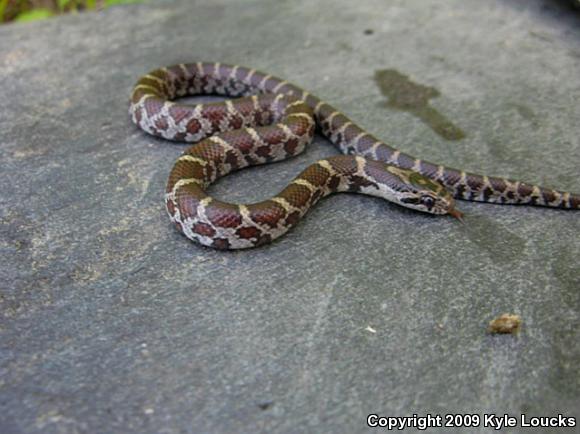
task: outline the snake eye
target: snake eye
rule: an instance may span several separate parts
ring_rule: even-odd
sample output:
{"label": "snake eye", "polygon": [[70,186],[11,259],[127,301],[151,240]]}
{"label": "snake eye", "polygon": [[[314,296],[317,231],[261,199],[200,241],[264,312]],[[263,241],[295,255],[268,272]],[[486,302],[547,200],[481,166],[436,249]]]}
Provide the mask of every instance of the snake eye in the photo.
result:
{"label": "snake eye", "polygon": [[435,204],[435,199],[431,196],[422,196],[421,199],[421,204],[425,206],[426,208],[431,209]]}

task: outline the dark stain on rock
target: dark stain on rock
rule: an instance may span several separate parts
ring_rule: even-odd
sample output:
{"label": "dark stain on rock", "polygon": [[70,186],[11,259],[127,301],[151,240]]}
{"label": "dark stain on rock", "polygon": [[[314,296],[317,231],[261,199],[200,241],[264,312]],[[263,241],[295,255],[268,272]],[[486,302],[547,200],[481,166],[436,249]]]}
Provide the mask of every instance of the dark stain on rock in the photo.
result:
{"label": "dark stain on rock", "polygon": [[577,289],[580,288],[580,275],[578,272],[578,263],[577,258],[573,251],[569,249],[567,250],[559,251],[553,261],[553,264],[551,268],[552,272],[563,287],[561,294],[563,299],[571,308],[576,309],[580,308],[580,294]]}
{"label": "dark stain on rock", "polygon": [[460,227],[470,241],[487,254],[494,263],[504,264],[516,261],[520,258],[525,246],[525,240],[512,232],[500,224],[480,215],[467,215],[466,221],[469,223]]}
{"label": "dark stain on rock", "polygon": [[531,123],[535,126],[539,126],[538,118],[532,109],[525,105],[516,103],[510,103],[509,106],[513,108],[517,111],[518,115],[525,119]]}
{"label": "dark stain on rock", "polygon": [[545,33],[533,31],[529,31],[530,36],[532,36],[538,39],[549,42],[553,42],[553,38],[546,34]]}
{"label": "dark stain on rock", "polygon": [[555,324],[554,329],[549,331],[553,334],[552,340],[553,344],[550,352],[553,356],[554,363],[549,380],[550,385],[563,396],[575,396],[580,387],[580,350],[577,344],[579,337],[580,321],[569,318],[561,317],[554,317],[550,320]]}
{"label": "dark stain on rock", "polygon": [[436,89],[432,87],[421,85],[410,80],[409,77],[393,69],[376,70],[374,79],[384,96],[388,98],[387,102],[380,104],[386,107],[408,112],[416,116],[425,123],[440,136],[448,140],[459,140],[465,138],[465,133],[448,119],[429,104],[429,100],[440,96],[440,92]]}

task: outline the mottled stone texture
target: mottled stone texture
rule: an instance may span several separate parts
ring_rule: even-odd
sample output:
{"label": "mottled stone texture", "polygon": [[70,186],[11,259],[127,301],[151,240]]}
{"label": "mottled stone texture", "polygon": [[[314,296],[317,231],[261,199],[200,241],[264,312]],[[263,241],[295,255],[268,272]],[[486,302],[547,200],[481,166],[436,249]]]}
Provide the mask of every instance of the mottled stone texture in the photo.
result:
{"label": "mottled stone texture", "polygon": [[[121,7],[30,24],[0,26],[0,433],[363,433],[367,414],[398,415],[466,412],[542,416],[560,413],[580,418],[580,213],[462,203],[468,223],[416,214],[372,198],[344,195],[322,201],[293,232],[276,243],[253,251],[219,252],[196,246],[175,232],[164,212],[162,196],[167,174],[184,146],[150,138],[130,124],[127,111],[131,86],[141,74],[165,64],[201,60],[246,64],[285,77],[328,100],[373,133],[411,154],[469,170],[516,177],[564,189],[579,190],[580,136],[580,19],[566,2],[547,0],[432,0],[248,1],[182,0]],[[309,162],[336,152],[320,137],[303,157],[229,176],[212,189],[213,194],[231,201],[256,201],[278,191]],[[431,91],[425,111],[399,110],[380,90],[373,77],[388,69]],[[490,320],[505,312],[520,314],[524,323],[518,336],[488,336],[485,331]],[[452,140],[431,127],[429,115],[453,125],[466,136]]]}

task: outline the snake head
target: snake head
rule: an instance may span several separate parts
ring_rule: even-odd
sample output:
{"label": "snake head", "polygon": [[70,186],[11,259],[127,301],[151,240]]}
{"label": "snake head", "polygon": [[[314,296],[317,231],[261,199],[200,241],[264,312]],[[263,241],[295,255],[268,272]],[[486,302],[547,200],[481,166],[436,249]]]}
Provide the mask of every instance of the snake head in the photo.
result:
{"label": "snake head", "polygon": [[420,211],[438,215],[443,215],[447,214],[452,216],[463,222],[463,213],[455,209],[455,200],[449,191],[440,183],[418,173],[413,171],[402,169],[398,169],[397,174],[404,182],[405,187],[400,196],[398,201],[400,205]]}

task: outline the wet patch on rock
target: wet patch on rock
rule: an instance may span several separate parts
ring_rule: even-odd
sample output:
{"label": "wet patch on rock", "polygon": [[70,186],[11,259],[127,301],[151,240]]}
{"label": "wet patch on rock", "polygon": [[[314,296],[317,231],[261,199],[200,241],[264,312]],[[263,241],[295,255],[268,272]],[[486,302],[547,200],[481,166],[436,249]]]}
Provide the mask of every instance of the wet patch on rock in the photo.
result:
{"label": "wet patch on rock", "polygon": [[394,69],[384,69],[375,71],[374,79],[381,92],[389,100],[381,105],[382,106],[408,112],[417,117],[430,127],[435,133],[448,140],[454,141],[463,139],[466,136],[462,129],[453,124],[447,117],[430,105],[429,100],[440,96],[440,92],[433,87],[426,86],[414,82],[407,76]]}

